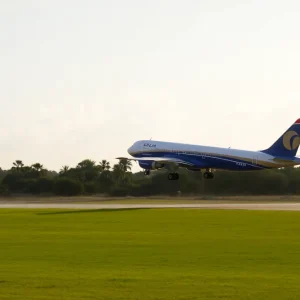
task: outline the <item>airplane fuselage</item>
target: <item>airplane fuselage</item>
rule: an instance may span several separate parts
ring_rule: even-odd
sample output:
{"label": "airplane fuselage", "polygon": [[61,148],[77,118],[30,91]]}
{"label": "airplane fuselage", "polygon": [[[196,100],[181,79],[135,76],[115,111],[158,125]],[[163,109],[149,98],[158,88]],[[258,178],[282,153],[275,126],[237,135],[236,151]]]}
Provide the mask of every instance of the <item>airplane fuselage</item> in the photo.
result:
{"label": "airplane fuselage", "polygon": [[226,148],[213,147],[207,146],[186,144],[147,140],[137,141],[132,147],[128,149],[129,154],[136,158],[148,158],[148,161],[139,161],[141,167],[147,169],[151,162],[149,159],[154,158],[169,158],[181,160],[185,162],[190,163],[193,169],[205,169],[210,168],[215,169],[238,170],[259,170],[269,168],[278,168],[286,166],[291,166],[300,164],[299,160],[281,159],[279,161],[277,157],[258,151],[251,151]]}

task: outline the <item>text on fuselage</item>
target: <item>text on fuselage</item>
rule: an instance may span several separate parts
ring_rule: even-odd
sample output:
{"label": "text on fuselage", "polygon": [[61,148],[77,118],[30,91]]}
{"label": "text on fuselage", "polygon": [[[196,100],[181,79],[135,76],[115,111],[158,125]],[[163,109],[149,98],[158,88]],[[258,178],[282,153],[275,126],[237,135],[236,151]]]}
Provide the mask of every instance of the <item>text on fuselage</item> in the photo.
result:
{"label": "text on fuselage", "polygon": [[156,144],[144,143],[144,147],[148,147],[152,148],[156,147]]}
{"label": "text on fuselage", "polygon": [[236,165],[244,167],[246,167],[246,163],[238,162],[236,162]]}

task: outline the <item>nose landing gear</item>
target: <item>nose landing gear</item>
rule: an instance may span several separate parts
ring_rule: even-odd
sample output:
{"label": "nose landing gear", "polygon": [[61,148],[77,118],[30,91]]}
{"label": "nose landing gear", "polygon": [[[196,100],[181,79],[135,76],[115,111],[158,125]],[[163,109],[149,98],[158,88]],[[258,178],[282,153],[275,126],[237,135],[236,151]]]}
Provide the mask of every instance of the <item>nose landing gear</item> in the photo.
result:
{"label": "nose landing gear", "polygon": [[206,169],[206,173],[205,171],[203,174],[204,179],[213,179],[214,178],[214,174],[211,169]]}

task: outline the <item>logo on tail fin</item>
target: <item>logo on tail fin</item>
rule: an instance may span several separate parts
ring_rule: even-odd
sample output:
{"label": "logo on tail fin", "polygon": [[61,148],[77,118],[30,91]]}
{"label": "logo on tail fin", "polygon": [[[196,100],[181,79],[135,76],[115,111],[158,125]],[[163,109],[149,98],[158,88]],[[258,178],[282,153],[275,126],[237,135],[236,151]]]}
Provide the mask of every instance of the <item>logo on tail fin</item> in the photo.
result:
{"label": "logo on tail fin", "polygon": [[288,131],[284,134],[283,139],[283,143],[284,147],[288,150],[295,150],[300,144],[300,138],[296,131]]}

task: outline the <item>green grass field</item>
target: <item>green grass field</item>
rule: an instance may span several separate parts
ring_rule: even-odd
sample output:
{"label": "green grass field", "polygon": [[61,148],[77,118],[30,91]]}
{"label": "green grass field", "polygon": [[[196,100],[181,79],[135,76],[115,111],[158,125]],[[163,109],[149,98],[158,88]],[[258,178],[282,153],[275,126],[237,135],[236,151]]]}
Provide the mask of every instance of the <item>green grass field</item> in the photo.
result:
{"label": "green grass field", "polygon": [[46,210],[0,210],[0,299],[119,299],[242,299],[300,299],[300,212],[235,211],[205,210],[163,209],[159,210],[80,211]]}

